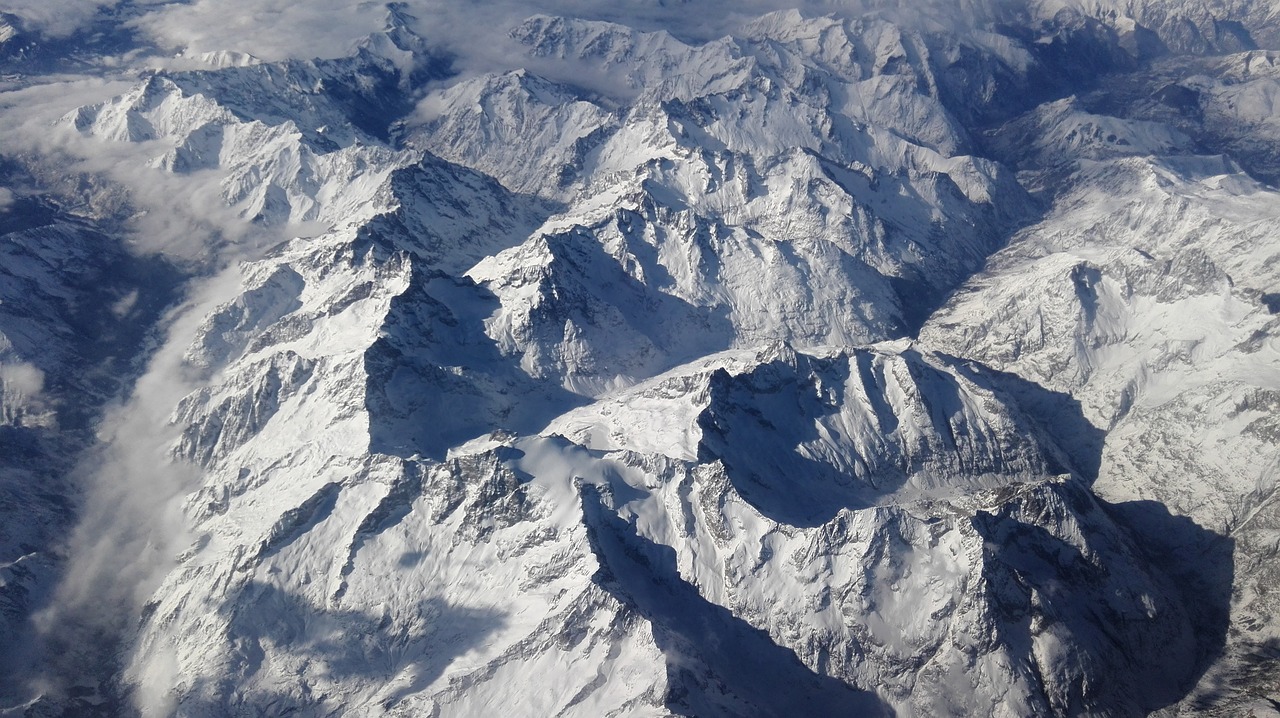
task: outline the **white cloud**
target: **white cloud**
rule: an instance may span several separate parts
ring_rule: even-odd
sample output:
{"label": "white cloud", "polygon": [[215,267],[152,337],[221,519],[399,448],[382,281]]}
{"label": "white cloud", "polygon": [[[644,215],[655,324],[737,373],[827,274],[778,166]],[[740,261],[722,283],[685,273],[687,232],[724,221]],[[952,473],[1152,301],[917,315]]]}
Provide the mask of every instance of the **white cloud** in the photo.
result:
{"label": "white cloud", "polygon": [[[170,422],[171,412],[180,399],[197,388],[184,369],[183,355],[207,312],[240,291],[240,269],[233,268],[201,284],[188,303],[171,313],[166,339],[128,399],[109,407],[98,427],[99,444],[82,457],[72,475],[84,492],[78,523],[67,543],[67,565],[49,605],[33,618],[41,642],[42,672],[36,681],[56,693],[61,681],[74,681],[101,668],[80,663],[94,660],[95,652],[80,649],[106,637],[128,636],[143,606],[177,564],[179,554],[193,543],[183,518],[182,503],[186,495],[198,487],[201,475],[199,468],[173,460],[169,450],[181,429]],[[63,653],[58,647],[76,647]]]}
{"label": "white cloud", "polygon": [[[411,0],[403,4],[420,20],[420,29],[433,45],[458,55],[463,71],[489,71],[512,68],[516,50],[506,36],[509,29],[534,13],[621,22],[642,30],[663,29],[684,40],[699,41],[722,37],[747,20],[771,11],[796,8],[810,15],[828,14],[855,15],[873,12],[892,16],[901,21],[904,17],[931,18],[943,27],[974,20],[974,16],[999,5],[1028,3],[1022,0],[613,0]],[[244,53],[269,61],[291,58],[329,58],[347,55],[361,38],[382,28],[387,3],[367,0],[194,0],[178,3],[156,0],[133,0],[131,26],[144,32],[167,51],[190,58],[207,53]],[[10,0],[11,11],[47,34],[65,35],[88,22],[102,7],[115,5],[121,0]]]}
{"label": "white cloud", "polygon": [[14,201],[14,193],[9,188],[0,187],[0,213],[7,211],[12,205]]}
{"label": "white cloud", "polygon": [[109,142],[84,136],[59,119],[78,107],[103,102],[136,86],[137,79],[131,77],[114,81],[94,78],[56,78],[47,84],[0,93],[0,147],[23,148],[33,160],[33,169],[54,178],[81,175],[106,179],[93,198],[100,202],[116,201],[129,210],[133,245],[143,252],[160,252],[179,260],[208,259],[216,255],[227,257],[253,251],[253,247],[273,245],[287,238],[284,229],[252,225],[224,202],[221,185],[223,172],[212,170],[176,175],[146,165],[169,147],[162,140],[146,142]]}
{"label": "white cloud", "polygon": [[38,396],[43,390],[44,382],[44,373],[32,364],[18,362],[16,363],[0,364],[0,385],[6,398],[12,394],[22,397],[31,398]]}
{"label": "white cloud", "polygon": [[8,0],[3,10],[21,18],[26,29],[36,30],[50,36],[57,37],[68,35],[88,22],[102,7],[116,5],[120,0]]}
{"label": "white cloud", "polygon": [[222,51],[243,52],[268,61],[290,58],[320,58],[339,57],[348,54],[359,39],[382,28],[387,9],[379,3],[332,0],[195,0],[186,4],[165,5],[142,16],[134,24],[151,35],[162,45],[189,55]]}

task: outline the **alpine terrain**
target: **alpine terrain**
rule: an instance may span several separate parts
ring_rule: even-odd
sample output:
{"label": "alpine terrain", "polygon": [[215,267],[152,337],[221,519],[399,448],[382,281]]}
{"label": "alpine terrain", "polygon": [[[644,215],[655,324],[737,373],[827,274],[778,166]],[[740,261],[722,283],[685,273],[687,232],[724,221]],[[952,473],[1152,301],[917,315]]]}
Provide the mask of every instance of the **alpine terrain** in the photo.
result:
{"label": "alpine terrain", "polygon": [[1280,4],[1273,0],[876,0],[409,3],[97,0],[18,3],[0,14],[0,716],[1280,716]]}

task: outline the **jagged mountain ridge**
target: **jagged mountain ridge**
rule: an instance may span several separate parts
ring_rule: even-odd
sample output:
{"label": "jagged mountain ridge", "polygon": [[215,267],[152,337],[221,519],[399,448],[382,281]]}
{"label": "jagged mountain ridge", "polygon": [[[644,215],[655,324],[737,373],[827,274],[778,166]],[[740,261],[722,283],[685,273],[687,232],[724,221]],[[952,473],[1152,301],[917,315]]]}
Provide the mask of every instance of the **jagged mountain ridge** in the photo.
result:
{"label": "jagged mountain ridge", "polygon": [[[989,138],[961,121],[1004,99],[998,92],[959,108],[938,79],[948,43],[877,20],[847,22],[780,12],[750,24],[738,36],[700,46],[616,25],[537,16],[512,31],[538,57],[590,63],[631,78],[631,96],[607,98],[521,70],[445,86],[385,134],[351,115],[343,89],[294,97],[320,72],[306,63],[153,75],[129,95],[67,115],[65,126],[102,142],[154,142],[156,172],[223,171],[223,200],[251,222],[324,226],[242,265],[242,293],[208,313],[185,357],[205,385],[175,406],[176,457],[202,466],[201,484],[184,505],[194,542],[149,602],[127,674],[146,710],[200,715],[273,710],[470,714],[518,704],[530,714],[760,714],[864,712],[1133,715],[1175,705],[1223,642],[1221,583],[1190,571],[1213,605],[1196,607],[1184,565],[1163,558],[1152,535],[1207,546],[1243,521],[1259,534],[1237,540],[1238,587],[1265,595],[1270,391],[1276,386],[1267,254],[1271,191],[1225,159],[1159,157],[1201,150],[1184,130],[1056,99]],[[1175,448],[1183,433],[1143,445],[1145,433],[1164,424],[1179,365],[1249,376],[1225,390],[1206,381],[1178,396],[1184,431],[1216,423],[1226,444],[1200,475],[1234,474],[1204,506],[1163,477],[1199,464]],[[375,72],[385,88],[414,84],[410,66],[364,50],[320,73],[340,87]],[[992,77],[1027,76],[1042,56],[992,39],[963,46]],[[1164,335],[1203,314],[1223,318],[1208,340]],[[1264,597],[1236,604],[1261,636],[1270,631]],[[396,13],[388,32],[397,50],[420,49]],[[918,345],[874,342],[902,337],[923,323]],[[1131,344],[1138,371],[1106,347]],[[986,268],[935,314],[945,296],[985,264]],[[519,136],[533,147],[515,157],[504,144]],[[988,148],[1022,175],[979,155]],[[1175,518],[1140,505],[1157,498]]]}
{"label": "jagged mountain ridge", "polygon": [[[1108,432],[1093,489],[1105,499],[1119,503],[1154,499],[1176,514],[1193,517],[1216,534],[1151,533],[1154,549],[1194,591],[1221,580],[1219,569],[1201,564],[1204,556],[1235,552],[1235,588],[1251,598],[1233,602],[1231,621],[1240,644],[1231,660],[1264,662],[1273,633],[1252,614],[1272,612],[1264,597],[1273,527],[1271,491],[1277,470],[1270,398],[1276,377],[1275,317],[1267,289],[1276,285],[1271,215],[1278,203],[1275,189],[1252,180],[1227,158],[1133,156],[1134,143],[1103,153],[1089,146],[1063,147],[1049,150],[1068,161],[1052,168],[1062,210],[1023,232],[922,329],[921,340],[1076,396],[1092,424]],[[1010,272],[1035,277],[1036,291],[988,278]],[[1129,129],[1142,132],[1146,123],[1132,122]],[[1052,120],[1075,126],[1073,116]]]}

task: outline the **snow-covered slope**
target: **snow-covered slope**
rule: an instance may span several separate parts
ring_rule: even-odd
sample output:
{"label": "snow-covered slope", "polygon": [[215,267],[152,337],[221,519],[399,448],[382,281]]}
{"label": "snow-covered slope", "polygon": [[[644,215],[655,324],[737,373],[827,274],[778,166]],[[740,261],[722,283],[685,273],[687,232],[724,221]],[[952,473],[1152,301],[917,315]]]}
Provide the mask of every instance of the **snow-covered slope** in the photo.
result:
{"label": "snow-covered slope", "polygon": [[[1037,135],[1049,144],[1041,162],[1056,189],[1053,210],[1038,224],[1023,230],[923,328],[921,343],[972,358],[1078,399],[1085,418],[1107,436],[1096,466],[1095,491],[1131,518],[1152,549],[1201,592],[1234,580],[1233,654],[1254,654],[1275,638],[1274,610],[1263,597],[1272,577],[1265,568],[1273,549],[1272,500],[1280,475],[1271,397],[1280,378],[1273,289],[1279,285],[1275,226],[1280,194],[1245,175],[1236,163],[1220,156],[1154,156],[1170,136],[1148,122],[1110,118],[1109,136],[1144,138],[1104,148],[1081,141],[1079,114],[1048,107],[1014,124],[1014,138],[1023,138],[1029,122],[1044,123]],[[1152,501],[1212,532],[1151,532],[1142,503]],[[1205,558],[1234,550],[1235,579]]]}
{"label": "snow-covered slope", "polygon": [[[1278,699],[1274,589],[1280,426],[1278,195],[1266,182],[1280,148],[1271,115],[1276,63],[1258,45],[1274,25],[1265,2],[1207,9],[1136,2],[944,3],[930,20],[877,1],[827,17],[789,9],[749,20],[715,41],[598,20],[535,14],[510,28],[509,69],[453,75],[403,4],[346,58],[273,62],[217,52],[146,72],[116,97],[63,110],[49,133],[132,162],[130,181],[213,189],[203,200],[280,244],[251,248],[212,280],[192,279],[189,332],[171,332],[140,386],[169,371],[184,395],[163,397],[168,457],[191,478],[172,525],[156,517],[154,548],[182,543],[146,592],[117,674],[87,653],[62,662],[85,675],[0,694],[37,712],[135,707],[146,715],[1130,715],[1244,711]],[[32,476],[57,485],[90,438],[97,398],[69,432],[63,398],[94,379],[127,377],[163,299],[117,248],[95,255],[96,224],[63,216],[0,229],[7,248],[0,308],[1,441],[38,447],[39,463],[2,460],[5,516],[32,511],[25,533],[0,526],[5,625],[20,626],[58,574],[46,548],[71,519],[59,501],[39,495]],[[213,232],[208,256],[233,251]],[[130,491],[175,491],[140,480]],[[115,331],[102,347],[83,337]]]}
{"label": "snow-covered slope", "polygon": [[[525,244],[477,265],[469,275],[495,293],[505,307],[487,325],[505,353],[518,353],[531,375],[560,377],[567,388],[586,393],[640,379],[709,351],[782,338],[804,344],[867,342],[899,335],[964,274],[975,269],[1007,229],[1030,215],[1030,203],[1009,174],[997,165],[962,153],[966,140],[929,83],[927,62],[904,48],[905,35],[886,23],[850,24],[830,19],[808,21],[794,13],[769,16],[749,26],[742,37],[691,47],[664,33],[643,33],[606,23],[535,17],[512,31],[535,58],[553,57],[590,65],[638,95],[588,102],[579,92],[523,72],[471,80],[423,100],[424,121],[403,128],[410,142],[489,173],[511,188],[558,198],[566,206]],[[532,151],[512,151],[517,138]]]}
{"label": "snow-covered slope", "polygon": [[[736,353],[658,378],[612,400],[629,408],[638,393],[668,422],[669,453],[642,452],[615,444],[658,445],[633,423],[628,437],[608,439],[607,412],[583,408],[558,421],[596,439],[583,445],[555,436],[514,440],[497,435],[457,448],[441,463],[370,452],[360,410],[346,420],[316,413],[348,398],[294,368],[292,382],[303,384],[249,443],[208,464],[210,481],[187,504],[197,542],[157,595],[133,670],[149,696],[159,692],[184,712],[237,712],[282,701],[313,711],[488,712],[517,699],[523,713],[596,714],[602,710],[783,715],[800,708],[823,716],[888,706],[924,713],[1067,711],[1071,705],[1130,712],[1165,704],[1194,664],[1193,633],[1180,599],[1078,482],[1064,475],[1063,453],[1038,443],[1035,425],[1009,405],[982,369],[921,356],[901,345],[809,355],[780,344],[754,356]],[[1063,646],[1088,645],[1118,631],[1123,649],[1082,661]],[[302,453],[288,433],[313,422],[333,429]],[[528,686],[556,675],[555,689],[530,695]],[[879,689],[879,699],[821,677]],[[350,645],[337,636],[367,631],[367,638]],[[517,586],[517,596],[492,591],[494,586]],[[189,607],[223,606],[215,615]],[[696,409],[666,411],[663,402]]]}

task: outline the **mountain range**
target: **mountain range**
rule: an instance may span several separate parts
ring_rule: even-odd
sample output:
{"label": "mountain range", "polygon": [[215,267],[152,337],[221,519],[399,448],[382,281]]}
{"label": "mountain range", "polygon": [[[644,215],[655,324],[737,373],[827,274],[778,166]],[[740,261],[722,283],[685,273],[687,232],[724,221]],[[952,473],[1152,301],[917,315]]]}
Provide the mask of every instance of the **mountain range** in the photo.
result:
{"label": "mountain range", "polygon": [[[74,30],[44,27],[34,11],[0,14],[0,611],[0,715],[541,715],[1266,716],[1280,713],[1280,5],[1264,0],[988,0],[721,6],[693,1],[509,9],[500,28],[423,1],[378,8],[380,28],[320,58],[171,46],[147,2],[102,3]],[[447,36],[466,26],[484,46]]]}

